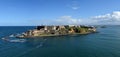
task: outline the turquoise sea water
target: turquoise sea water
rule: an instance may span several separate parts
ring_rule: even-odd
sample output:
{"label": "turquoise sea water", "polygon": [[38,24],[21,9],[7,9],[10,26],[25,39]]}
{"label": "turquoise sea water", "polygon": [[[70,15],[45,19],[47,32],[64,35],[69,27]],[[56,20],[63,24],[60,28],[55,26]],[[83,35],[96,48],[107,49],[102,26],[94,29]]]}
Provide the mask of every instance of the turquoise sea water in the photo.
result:
{"label": "turquoise sea water", "polygon": [[35,38],[25,39],[28,41],[24,42],[17,42],[15,43],[2,40],[1,38],[6,37],[4,36],[9,36],[10,34],[14,34],[21,33],[30,29],[36,28],[34,27],[30,27],[26,26],[25,28],[25,26],[21,27],[18,26],[14,27],[16,26],[11,27],[7,26],[9,27],[0,27],[0,57],[120,57],[120,26],[108,26],[105,28],[98,28],[99,33],[90,34],[86,35],[73,35],[67,36],[51,37],[45,37]]}

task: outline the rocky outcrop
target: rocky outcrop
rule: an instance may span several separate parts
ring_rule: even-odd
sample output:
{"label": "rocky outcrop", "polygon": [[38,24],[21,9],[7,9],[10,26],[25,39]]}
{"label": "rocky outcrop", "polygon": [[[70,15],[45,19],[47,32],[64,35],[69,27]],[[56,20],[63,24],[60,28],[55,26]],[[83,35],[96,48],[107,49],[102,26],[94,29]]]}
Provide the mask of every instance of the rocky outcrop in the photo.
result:
{"label": "rocky outcrop", "polygon": [[71,25],[73,26],[69,25],[65,25],[61,26],[37,26],[34,30],[30,30],[21,34],[20,36],[16,36],[21,38],[30,37],[35,37],[48,36],[52,36],[63,35],[76,34],[86,34],[96,32],[96,28],[92,26],[79,26]]}

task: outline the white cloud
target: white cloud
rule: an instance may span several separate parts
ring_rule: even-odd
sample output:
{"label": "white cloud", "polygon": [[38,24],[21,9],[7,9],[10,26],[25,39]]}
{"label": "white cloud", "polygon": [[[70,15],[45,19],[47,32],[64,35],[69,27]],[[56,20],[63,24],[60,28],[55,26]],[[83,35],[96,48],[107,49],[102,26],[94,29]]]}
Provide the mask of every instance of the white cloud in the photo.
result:
{"label": "white cloud", "polygon": [[70,24],[76,24],[76,25],[81,23],[83,21],[81,19],[77,19],[73,18],[70,16],[63,16],[61,17],[57,19],[56,19],[55,23],[56,22],[63,25]]}
{"label": "white cloud", "polygon": [[120,23],[120,11],[115,11],[112,13],[107,14],[96,16],[92,17],[91,19],[98,21],[95,23],[100,24],[120,24],[119,21]]}
{"label": "white cloud", "polygon": [[63,16],[57,19],[56,19],[55,23],[56,22],[59,24],[76,24],[77,25],[81,24],[94,25],[116,25],[120,24],[120,11],[114,11],[114,12],[107,14],[95,16],[91,17],[93,18],[84,19],[78,18],[80,19],[74,18],[73,18],[70,16]]}
{"label": "white cloud", "polygon": [[108,20],[113,19],[114,19],[118,21],[120,21],[120,11],[116,11],[110,14],[101,15],[93,17],[93,18],[98,19],[110,19]]}
{"label": "white cloud", "polygon": [[80,8],[77,6],[74,6],[70,7],[74,10],[76,10]]}
{"label": "white cloud", "polygon": [[[40,24],[45,25],[85,25],[83,24],[92,25],[102,25],[100,24],[105,25],[111,24],[109,25],[113,24],[112,25],[120,24],[120,11],[115,11],[115,12],[107,14],[102,15],[94,16],[90,18],[85,19],[81,18],[74,18],[71,16],[62,16],[58,18],[54,19],[49,19],[37,20],[34,22],[36,26],[36,23],[38,25],[42,25]],[[32,22],[33,22],[33,21],[32,20]]]}
{"label": "white cloud", "polygon": [[80,7],[77,1],[72,1],[72,4],[69,5],[70,8],[74,10],[78,10]]}
{"label": "white cloud", "polygon": [[49,22],[50,25],[78,25],[91,24],[95,23],[97,21],[90,19],[86,19],[74,18],[71,16],[62,16]]}

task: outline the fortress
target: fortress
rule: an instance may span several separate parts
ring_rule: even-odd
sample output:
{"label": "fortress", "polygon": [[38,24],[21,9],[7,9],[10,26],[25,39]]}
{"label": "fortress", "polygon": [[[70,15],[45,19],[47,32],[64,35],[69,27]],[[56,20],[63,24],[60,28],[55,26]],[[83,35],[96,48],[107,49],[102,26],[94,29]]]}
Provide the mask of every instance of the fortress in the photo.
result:
{"label": "fortress", "polygon": [[76,25],[63,25],[59,26],[37,26],[35,29],[31,30],[28,31],[23,33],[19,36],[16,36],[21,38],[30,37],[35,37],[48,36],[56,36],[63,35],[76,34],[86,34],[96,32],[96,28],[92,26],[84,26],[78,25],[80,26]]}

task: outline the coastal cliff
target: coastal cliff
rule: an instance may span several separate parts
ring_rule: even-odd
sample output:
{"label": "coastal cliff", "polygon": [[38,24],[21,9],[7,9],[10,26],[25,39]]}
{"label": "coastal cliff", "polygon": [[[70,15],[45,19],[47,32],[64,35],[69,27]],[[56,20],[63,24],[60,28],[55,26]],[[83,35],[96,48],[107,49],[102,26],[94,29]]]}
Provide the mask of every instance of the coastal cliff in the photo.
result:
{"label": "coastal cliff", "polygon": [[37,26],[35,29],[27,31],[28,32],[25,32],[18,36],[17,37],[21,38],[32,37],[36,37],[49,36],[57,36],[64,35],[77,34],[87,34],[91,33],[96,32],[96,28],[92,26],[80,26],[76,25],[78,26],[74,25],[63,25],[59,26]]}

